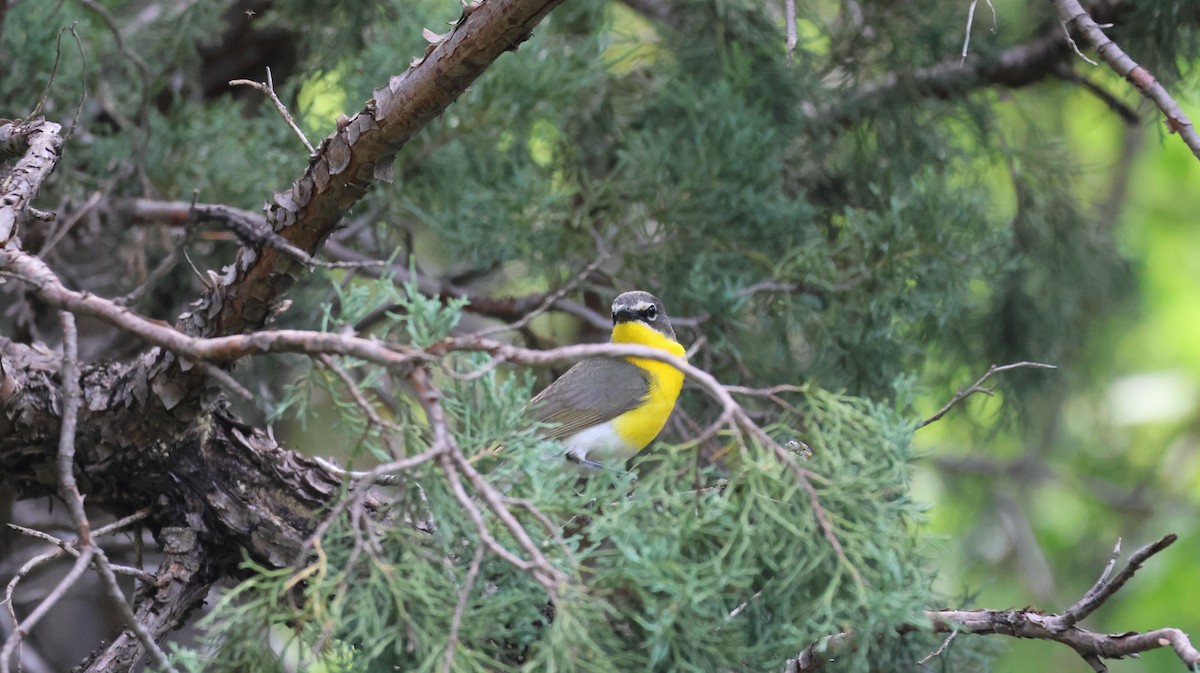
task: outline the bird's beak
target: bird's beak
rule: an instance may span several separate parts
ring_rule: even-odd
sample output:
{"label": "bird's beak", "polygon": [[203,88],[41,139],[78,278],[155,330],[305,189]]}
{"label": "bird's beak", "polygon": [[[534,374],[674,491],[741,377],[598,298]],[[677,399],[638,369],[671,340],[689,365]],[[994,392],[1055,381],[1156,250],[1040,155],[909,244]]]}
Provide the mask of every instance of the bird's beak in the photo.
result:
{"label": "bird's beak", "polygon": [[622,307],[615,312],[614,316],[617,322],[622,322],[635,321],[639,319],[638,313],[634,309],[627,307]]}

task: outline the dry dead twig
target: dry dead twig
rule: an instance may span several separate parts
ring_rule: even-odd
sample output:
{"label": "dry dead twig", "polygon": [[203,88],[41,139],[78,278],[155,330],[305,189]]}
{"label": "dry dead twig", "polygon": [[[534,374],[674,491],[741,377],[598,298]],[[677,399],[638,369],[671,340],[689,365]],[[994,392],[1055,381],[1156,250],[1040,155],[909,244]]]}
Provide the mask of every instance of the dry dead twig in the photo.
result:
{"label": "dry dead twig", "polygon": [[974,383],[965,389],[960,389],[949,402],[931,416],[921,421],[915,428],[919,429],[939,420],[943,417],[954,407],[975,393],[982,393],[990,397],[995,388],[984,387],[983,384],[990,378],[996,374],[1015,369],[1030,368],[1057,369],[1056,365],[1035,362],[1024,361],[1005,365],[993,365]]}
{"label": "dry dead twig", "polygon": [[[1078,602],[1062,613],[1048,615],[1033,608],[1014,610],[930,610],[925,613],[929,630],[937,633],[997,634],[1063,643],[1074,650],[1098,673],[1107,672],[1106,659],[1119,659],[1162,647],[1171,647],[1182,662],[1193,670],[1200,667],[1200,654],[1183,630],[1168,627],[1145,632],[1099,633],[1078,627],[1077,622],[1088,615],[1110,598],[1131,578],[1146,560],[1170,546],[1178,537],[1169,534],[1131,554],[1127,564],[1114,578],[1108,580],[1115,563],[1120,544],[1096,583]],[[826,637],[804,649],[798,656],[787,661],[784,668],[786,673],[809,673],[823,669],[831,660],[854,646],[853,632],[847,631]],[[901,632],[925,630],[919,627],[903,626]],[[948,638],[934,655],[945,650]]]}
{"label": "dry dead twig", "polygon": [[229,86],[249,86],[267,95],[274,105],[281,116],[305,146],[310,156],[316,155],[316,150],[299,127],[290,113],[275,92],[271,69],[266,67],[266,82],[257,82],[245,79],[237,79],[229,82]]}

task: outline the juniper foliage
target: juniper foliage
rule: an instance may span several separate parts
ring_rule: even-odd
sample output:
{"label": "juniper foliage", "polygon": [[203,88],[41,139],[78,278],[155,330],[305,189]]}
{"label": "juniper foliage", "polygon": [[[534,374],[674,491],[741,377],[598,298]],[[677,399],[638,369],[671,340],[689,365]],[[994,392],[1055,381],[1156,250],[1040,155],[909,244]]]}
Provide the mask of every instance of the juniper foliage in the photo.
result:
{"label": "juniper foliage", "polygon": [[[283,570],[247,565],[247,577],[205,617],[205,643],[174,652],[179,663],[195,670],[272,670],[285,654],[315,670],[440,670],[450,648],[454,670],[758,670],[776,667],[814,641],[850,628],[858,645],[833,664],[836,670],[908,670],[939,641],[898,634],[938,598],[930,590],[937,569],[920,530],[923,505],[910,499],[915,371],[957,376],[967,364],[1039,358],[1068,361],[1090,321],[1122,298],[1128,280],[1108,223],[1078,203],[1070,159],[1038,116],[999,104],[998,86],[936,94],[906,83],[914,70],[958,58],[965,17],[934,0],[899,3],[799,3],[800,43],[786,54],[780,7],[747,0],[564,3],[515,54],[503,59],[400,154],[394,185],[375,189],[349,219],[354,241],[415,261],[413,268],[494,295],[557,288],[606,251],[602,273],[583,282],[579,298],[601,308],[617,289],[652,288],[666,300],[686,342],[705,341],[695,360],[725,383],[798,385],[783,405],[754,397],[746,405],[779,442],[797,438],[812,446],[817,498],[842,548],[837,553],[795,476],[765,448],[729,435],[700,453],[675,429],[628,472],[614,470],[581,482],[545,457],[555,451],[523,427],[520,409],[537,387],[530,372],[502,369],[467,377],[487,364],[478,357],[451,356],[439,381],[454,438],[514,500],[514,510],[550,560],[573,580],[554,601],[530,575],[490,552],[437,463],[422,464],[389,493],[392,525],[364,544],[360,523],[341,516],[319,542],[319,553]],[[84,81],[90,94],[50,194],[69,203],[92,193],[215,202],[254,210],[304,168],[307,153],[256,92],[212,94],[201,85],[205,51],[237,15],[206,3],[109,3],[127,46],[150,65],[145,75],[119,50],[103,19],[76,3],[22,2],[5,16],[2,97],[31,109],[54,70],[57,31],[75,22],[86,61],[63,48],[41,114],[69,120]],[[457,17],[459,3],[404,0],[340,5],[284,0],[252,21],[292,37],[275,82],[310,137],[319,137],[424,49],[420,30]],[[351,359],[336,360],[368,387],[397,392],[379,411],[405,430],[399,437],[370,423],[333,373],[293,360],[280,369],[251,369],[277,419],[294,421],[293,442],[331,427],[343,456],[360,465],[429,447],[426,419],[397,380]],[[394,282],[338,272],[313,274],[280,324],[336,331],[373,316],[373,334],[423,346],[475,319],[468,304],[443,303]],[[1106,2],[1128,12],[1123,36],[1167,82],[1196,50],[1193,10],[1188,2]],[[1000,32],[973,42],[973,58],[987,59],[1054,19],[1046,3],[1000,3]],[[130,227],[117,234],[84,227],[74,235],[90,257],[96,245],[152,258],[174,242]],[[187,271],[143,310],[170,321],[198,287]],[[541,344],[597,336],[560,318],[536,322],[529,338]],[[233,252],[218,233],[196,247],[196,264],[220,267]],[[689,390],[680,405],[689,418],[712,418],[712,400]],[[117,274],[89,290],[126,292],[136,281]],[[509,531],[485,514],[488,534],[513,549]],[[901,82],[879,98],[863,95],[891,74]],[[972,660],[979,651],[959,646],[945,656]]]}
{"label": "juniper foliage", "polygon": [[[898,627],[915,624],[930,597],[924,545],[918,533],[923,506],[909,498],[912,421],[878,404],[811,386],[793,396],[793,409],[770,428],[784,442],[801,425],[814,454],[815,492],[838,537],[841,553],[827,539],[793,471],[769,451],[731,436],[724,441],[737,457],[735,470],[701,464],[694,449],[664,446],[639,462],[637,471],[609,470],[579,481],[579,472],[563,469],[557,445],[538,440],[518,412],[531,393],[532,379],[488,367],[487,357],[476,355],[451,360],[454,373],[443,380],[443,403],[456,440],[494,483],[503,484],[512,507],[554,565],[572,577],[555,600],[526,572],[491,552],[435,461],[411,471],[392,494],[391,519],[407,523],[374,530],[375,539],[364,545],[364,532],[345,516],[320,540],[319,552],[300,567],[281,570],[258,568],[210,614],[204,667],[259,670],[277,658],[280,647],[262,638],[273,626],[287,625],[298,655],[331,670],[440,670],[448,647],[453,649],[455,670],[667,670],[690,671],[735,670],[751,662],[780,663],[807,645],[851,625],[864,644],[841,664],[842,670],[869,670],[882,656],[897,657]],[[462,307],[441,307],[410,288],[399,295],[389,278],[355,298],[343,297],[350,321],[394,299],[404,308],[382,330],[435,340],[456,322]],[[514,549],[509,532],[495,517],[484,515],[490,537]],[[310,414],[301,385],[288,400],[291,414]],[[430,447],[428,432],[405,440],[405,451],[417,453]],[[349,403],[334,406],[342,423],[363,412]],[[396,421],[419,428],[419,413],[409,408]],[[449,640],[461,595],[466,597],[454,641]],[[364,449],[383,453],[378,437],[366,437]],[[470,569],[479,553],[483,559],[474,578]],[[316,369],[311,378],[329,380]]]}

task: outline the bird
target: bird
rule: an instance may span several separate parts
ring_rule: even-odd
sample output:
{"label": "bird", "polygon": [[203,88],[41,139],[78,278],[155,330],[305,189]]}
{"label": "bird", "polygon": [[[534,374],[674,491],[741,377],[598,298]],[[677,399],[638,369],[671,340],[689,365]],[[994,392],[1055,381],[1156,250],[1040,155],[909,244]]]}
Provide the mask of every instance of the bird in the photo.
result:
{"label": "bird", "polygon": [[[561,456],[580,467],[595,470],[622,464],[649,445],[666,424],[682,388],[685,374],[671,364],[647,358],[624,357],[590,359],[579,362],[530,400],[526,408],[527,418],[538,425],[538,437],[560,441],[564,450]],[[619,294],[612,304],[612,343],[645,345],[686,359],[686,350],[678,341],[662,301],[649,292],[637,290]]]}

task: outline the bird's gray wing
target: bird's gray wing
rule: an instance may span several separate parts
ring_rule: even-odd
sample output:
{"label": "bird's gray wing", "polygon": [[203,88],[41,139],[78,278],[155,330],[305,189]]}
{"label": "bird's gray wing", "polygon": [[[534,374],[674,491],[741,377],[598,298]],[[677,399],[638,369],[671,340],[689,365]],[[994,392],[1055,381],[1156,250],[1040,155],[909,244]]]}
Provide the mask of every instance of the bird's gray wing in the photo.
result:
{"label": "bird's gray wing", "polygon": [[563,439],[583,430],[606,422],[636,407],[649,391],[649,377],[642,369],[623,359],[602,358],[582,362],[575,365],[531,400],[526,409],[526,415],[532,421],[553,425],[539,431],[540,436],[550,439]]}

